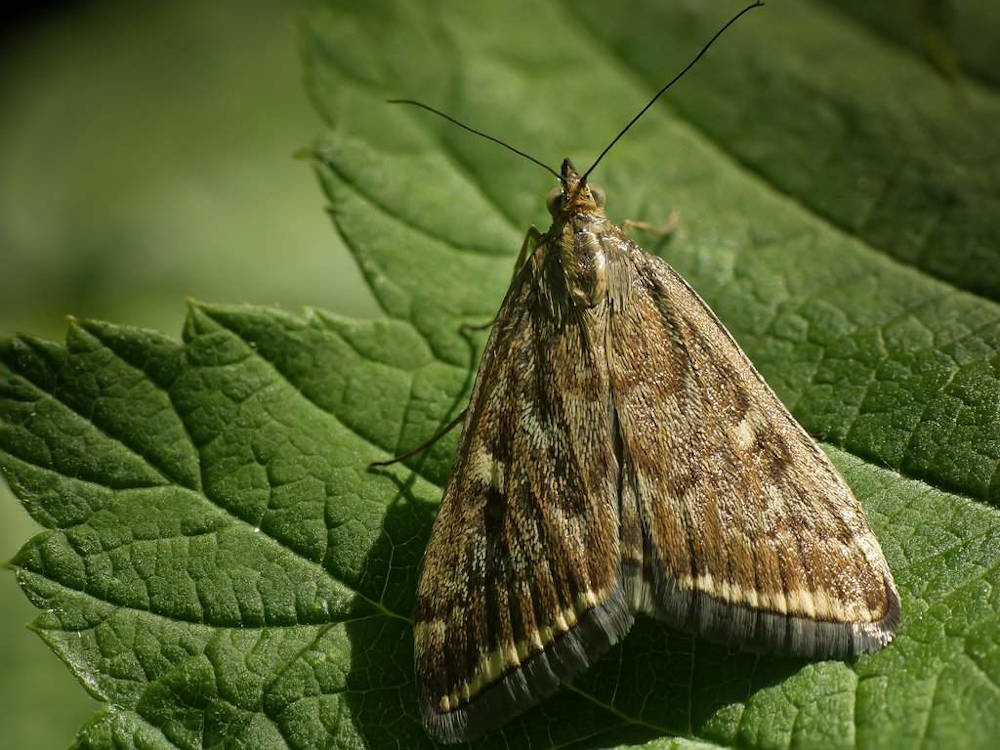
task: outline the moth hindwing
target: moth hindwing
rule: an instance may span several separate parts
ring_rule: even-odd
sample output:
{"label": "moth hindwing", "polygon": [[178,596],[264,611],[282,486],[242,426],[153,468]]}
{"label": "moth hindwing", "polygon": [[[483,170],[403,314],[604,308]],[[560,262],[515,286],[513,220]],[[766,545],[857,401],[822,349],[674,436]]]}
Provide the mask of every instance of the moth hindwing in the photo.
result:
{"label": "moth hindwing", "polygon": [[495,728],[538,702],[586,668],[629,631],[635,613],[642,612],[711,639],[750,648],[808,656],[847,656],[877,649],[891,640],[900,611],[898,593],[880,548],[853,494],[827,458],[785,409],[711,310],[672,268],[640,247],[604,216],[603,195],[580,177],[567,159],[550,206],[554,222],[519,267],[489,337],[472,394],[459,450],[428,545],[418,589],[415,625],[415,659],[421,709],[428,733],[445,743],[467,740]]}

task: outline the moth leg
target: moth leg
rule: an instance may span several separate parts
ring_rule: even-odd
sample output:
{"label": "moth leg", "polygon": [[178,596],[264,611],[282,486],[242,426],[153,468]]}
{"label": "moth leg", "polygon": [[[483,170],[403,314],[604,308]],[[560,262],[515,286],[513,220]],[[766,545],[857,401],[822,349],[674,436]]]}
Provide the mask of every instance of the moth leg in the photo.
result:
{"label": "moth leg", "polygon": [[388,466],[402,461],[429,448],[461,422],[464,420],[468,412],[468,408],[462,410],[459,414],[448,423],[435,432],[429,439],[412,449],[385,461],[378,461],[370,463],[368,468]]}
{"label": "moth leg", "polygon": [[460,327],[460,331],[465,332],[475,332],[487,330],[493,326],[496,321],[496,317],[487,322],[482,324],[475,324],[463,323]]}
{"label": "moth leg", "polygon": [[679,227],[680,221],[679,211],[675,208],[670,213],[665,224],[661,225],[656,225],[646,222],[627,219],[622,226],[622,230],[626,235],[630,235],[630,230],[634,228],[642,230],[658,236],[666,236],[671,234]]}
{"label": "moth leg", "polygon": [[524,264],[541,242],[544,235],[536,226],[531,225],[527,231],[525,236],[518,256],[514,268],[510,283],[512,285],[517,276]]}
{"label": "moth leg", "polygon": [[[508,289],[512,286],[517,276],[524,264],[538,246],[544,235],[536,226],[532,225],[527,231],[521,246],[517,259],[516,258],[514,269]],[[483,324],[462,324],[459,330],[466,331],[479,331],[486,330],[492,327],[496,321],[496,316],[488,322]]]}

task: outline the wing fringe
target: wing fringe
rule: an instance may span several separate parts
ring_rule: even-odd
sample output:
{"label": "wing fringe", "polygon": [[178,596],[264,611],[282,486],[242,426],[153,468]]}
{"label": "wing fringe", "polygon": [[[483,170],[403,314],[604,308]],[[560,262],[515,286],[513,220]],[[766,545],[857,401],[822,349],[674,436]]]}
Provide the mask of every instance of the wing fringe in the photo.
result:
{"label": "wing fringe", "polygon": [[573,679],[595,662],[630,630],[634,620],[619,582],[603,603],[581,614],[576,625],[558,636],[541,651],[530,656],[518,666],[507,671],[495,682],[481,691],[472,701],[447,712],[440,712],[436,697],[422,690],[420,699],[425,727],[436,740],[445,743],[454,743],[472,740],[499,727],[553,693],[563,684]]}
{"label": "wing fringe", "polygon": [[883,578],[887,605],[885,613],[880,619],[870,622],[848,622],[791,615],[726,601],[707,592],[679,586],[677,582],[667,576],[654,574],[654,580],[648,584],[652,587],[653,616],[688,632],[725,645],[737,645],[743,650],[764,653],[778,653],[807,658],[849,658],[878,650],[893,639],[901,611],[899,596],[891,582]]}

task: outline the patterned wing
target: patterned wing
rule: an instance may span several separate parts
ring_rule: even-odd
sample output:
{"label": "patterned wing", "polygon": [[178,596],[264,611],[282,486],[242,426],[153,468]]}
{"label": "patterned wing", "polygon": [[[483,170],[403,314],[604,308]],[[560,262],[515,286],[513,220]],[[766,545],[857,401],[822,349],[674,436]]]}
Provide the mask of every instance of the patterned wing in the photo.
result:
{"label": "patterned wing", "polygon": [[627,294],[610,321],[609,354],[613,396],[623,445],[622,513],[624,539],[631,535],[643,541],[625,548],[632,609],[644,610],[713,639],[806,656],[844,656],[877,649],[892,639],[899,614],[899,596],[879,545],[849,487],[815,443],[793,419],[710,309],[671,267],[622,238],[608,239],[617,243],[628,270]]}
{"label": "patterned wing", "polygon": [[569,301],[555,255],[542,248],[528,261],[502,307],[480,366],[458,455],[428,544],[419,585],[415,629],[416,669],[424,722],[432,736],[447,743],[470,739],[496,727],[542,699],[591,663],[629,629],[632,623],[619,580],[618,464],[614,449],[605,341],[606,316],[578,311]]}

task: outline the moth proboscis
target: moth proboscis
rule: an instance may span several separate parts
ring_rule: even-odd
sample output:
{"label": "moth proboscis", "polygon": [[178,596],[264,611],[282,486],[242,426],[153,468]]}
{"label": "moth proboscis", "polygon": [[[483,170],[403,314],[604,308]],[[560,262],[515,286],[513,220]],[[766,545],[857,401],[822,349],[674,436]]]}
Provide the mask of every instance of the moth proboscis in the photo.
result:
{"label": "moth proboscis", "polygon": [[749,649],[815,657],[846,657],[878,649],[892,639],[900,613],[899,596],[883,553],[849,487],[814,441],[790,415],[713,312],[675,270],[631,241],[628,231],[605,218],[603,192],[587,180],[590,172],[631,125],[694,64],[723,31],[758,2],[740,12],[628,123],[581,176],[567,158],[559,171],[418,101],[394,100],[421,106],[544,167],[560,180],[547,199],[552,222],[547,232],[529,230],[485,348],[468,407],[452,424],[464,421],[462,440],[428,544],[418,587],[414,639],[420,709],[428,732],[443,743],[469,740],[500,726],[571,680],[629,632],[635,613],[645,613],[707,638]]}

